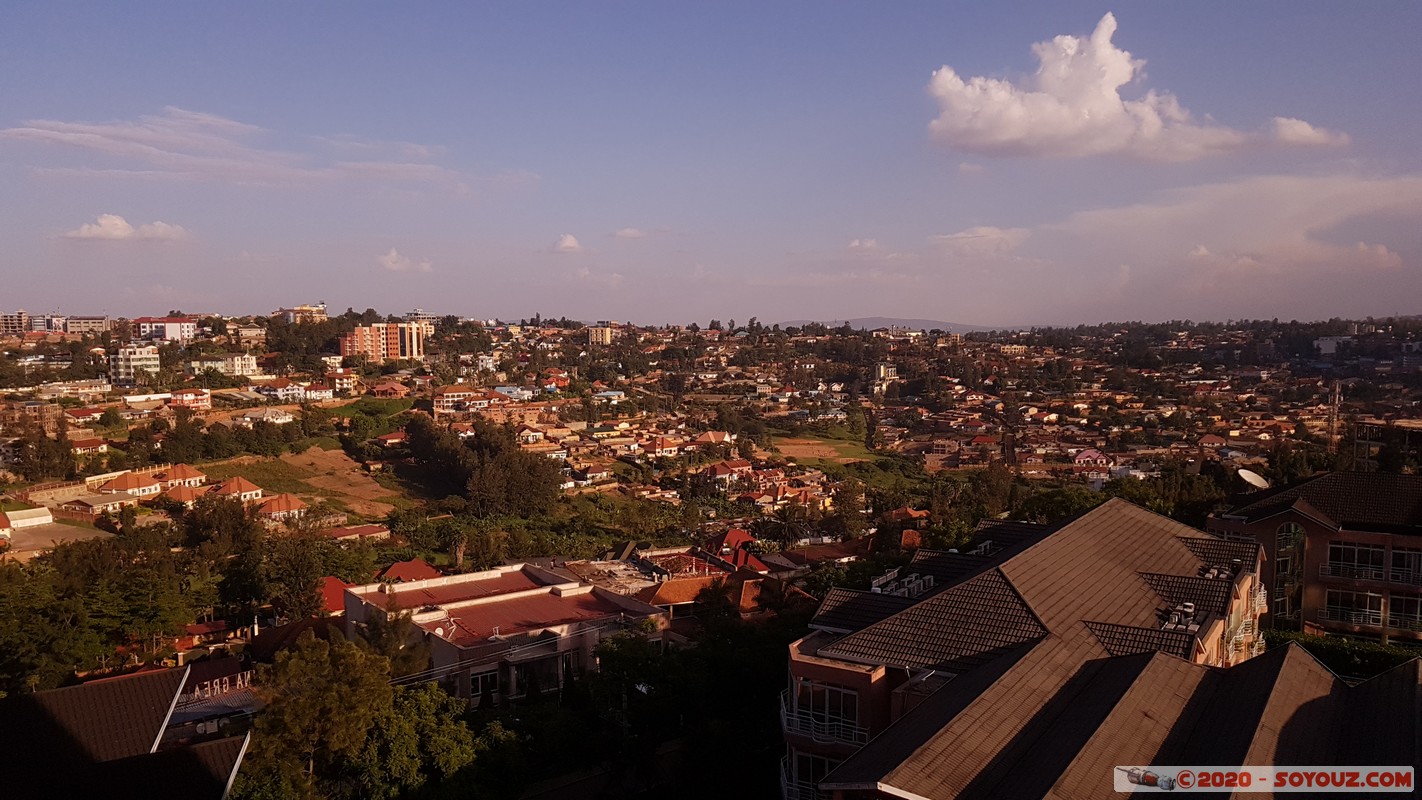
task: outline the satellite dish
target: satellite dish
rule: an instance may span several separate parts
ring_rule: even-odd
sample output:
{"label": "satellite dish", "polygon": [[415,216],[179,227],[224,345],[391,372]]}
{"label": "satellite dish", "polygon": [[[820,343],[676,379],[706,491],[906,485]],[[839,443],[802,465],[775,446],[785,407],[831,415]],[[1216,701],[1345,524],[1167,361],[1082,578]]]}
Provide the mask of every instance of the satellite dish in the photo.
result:
{"label": "satellite dish", "polygon": [[1245,482],[1259,489],[1267,489],[1271,487],[1269,481],[1257,473],[1251,470],[1240,468],[1237,473]]}

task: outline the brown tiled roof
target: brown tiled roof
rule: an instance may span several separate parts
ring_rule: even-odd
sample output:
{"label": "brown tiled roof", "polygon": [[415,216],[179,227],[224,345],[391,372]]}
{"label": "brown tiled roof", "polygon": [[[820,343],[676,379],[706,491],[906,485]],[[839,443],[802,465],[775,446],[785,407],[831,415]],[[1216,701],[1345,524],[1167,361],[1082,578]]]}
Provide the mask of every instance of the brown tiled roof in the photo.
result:
{"label": "brown tiled roof", "polygon": [[1245,572],[1253,572],[1257,556],[1257,545],[1253,543],[1220,539],[1210,536],[1202,536],[1196,531],[1189,536],[1182,536],[1181,541],[1206,567],[1227,566],[1237,559],[1241,562]]}
{"label": "brown tiled roof", "polygon": [[1160,652],[1071,662],[1069,645],[1047,639],[1003,669],[997,663],[982,670],[998,673],[985,678],[972,672],[950,682],[830,774],[822,788],[875,785],[926,798],[1046,797],[1083,800],[1110,796],[1113,766],[1132,763],[1287,764],[1349,765],[1366,763],[1413,764],[1422,760],[1418,734],[1422,721],[1422,661],[1413,661],[1351,689],[1298,646],[1290,644],[1226,670],[1203,666]]}
{"label": "brown tiled roof", "polygon": [[1310,478],[1290,486],[1250,495],[1248,502],[1228,512],[1231,516],[1240,516],[1250,521],[1265,518],[1286,510],[1300,499],[1335,524],[1354,530],[1374,530],[1386,532],[1422,533],[1422,476],[1356,472],[1333,472]]}
{"label": "brown tiled roof", "polygon": [[185,679],[187,668],[139,673],[93,681],[75,686],[8,698],[0,715],[0,731],[15,725],[4,737],[7,755],[35,750],[25,758],[60,759],[74,758],[79,762],[105,761],[153,752]]}
{"label": "brown tiled roof", "polygon": [[1111,656],[1122,656],[1142,653],[1165,652],[1186,659],[1190,658],[1195,636],[1186,630],[1166,630],[1159,627],[1138,627],[1088,621],[1084,624]]}
{"label": "brown tiled roof", "polygon": [[839,588],[833,588],[826,594],[810,623],[812,627],[847,633],[859,630],[917,603],[918,599],[877,593]]}
{"label": "brown tiled roof", "polygon": [[1048,632],[1000,570],[991,570],[935,595],[820,650],[821,655],[849,660],[914,668],[931,667],[961,673],[1021,644],[1045,636]]}
{"label": "brown tiled roof", "polygon": [[250,739],[249,733],[185,747],[174,748],[104,763],[84,772],[75,791],[89,797],[123,798],[153,797],[154,781],[160,781],[163,789],[188,800],[221,800],[229,791]]}
{"label": "brown tiled roof", "polygon": [[1207,612],[1223,616],[1227,611],[1232,595],[1233,580],[1228,578],[1210,578],[1152,573],[1143,573],[1141,577],[1169,606],[1174,607],[1186,603],[1194,603],[1198,613]]}

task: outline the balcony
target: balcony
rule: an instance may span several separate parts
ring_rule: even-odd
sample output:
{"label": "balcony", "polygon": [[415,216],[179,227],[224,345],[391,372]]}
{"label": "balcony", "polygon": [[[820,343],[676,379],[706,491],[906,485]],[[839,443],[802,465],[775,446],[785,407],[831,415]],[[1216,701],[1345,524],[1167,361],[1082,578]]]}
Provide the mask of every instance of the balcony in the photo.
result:
{"label": "balcony", "polygon": [[1245,650],[1251,638],[1257,634],[1257,625],[1254,619],[1245,619],[1238,625],[1230,636],[1230,647],[1235,652],[1241,652]]}
{"label": "balcony", "polygon": [[1422,619],[1414,617],[1409,617],[1389,616],[1388,619],[1387,627],[1395,629],[1417,632],[1422,632]]}
{"label": "balcony", "polygon": [[1378,626],[1382,625],[1382,612],[1363,609],[1335,607],[1326,607],[1319,610],[1319,618],[1328,621],[1357,625],[1367,625]]}
{"label": "balcony", "polygon": [[1328,577],[1361,580],[1369,580],[1382,581],[1387,579],[1387,572],[1380,567],[1370,567],[1332,562],[1321,564],[1319,570],[1320,577]]}
{"label": "balcony", "polygon": [[780,714],[783,732],[804,736],[816,742],[825,744],[842,743],[860,746],[868,743],[870,737],[867,728],[850,721],[819,714],[813,715],[794,706],[789,690],[781,692]]}
{"label": "balcony", "polygon": [[1268,592],[1262,585],[1258,585],[1250,594],[1250,598],[1253,614],[1260,614],[1268,612]]}
{"label": "balcony", "polygon": [[1411,570],[1403,570],[1396,569],[1388,571],[1388,579],[1390,582],[1418,586],[1422,586],[1422,572]]}
{"label": "balcony", "polygon": [[780,763],[780,780],[783,800],[829,800],[829,794],[819,790],[817,784],[808,781],[796,780],[791,774],[788,757],[783,757]]}

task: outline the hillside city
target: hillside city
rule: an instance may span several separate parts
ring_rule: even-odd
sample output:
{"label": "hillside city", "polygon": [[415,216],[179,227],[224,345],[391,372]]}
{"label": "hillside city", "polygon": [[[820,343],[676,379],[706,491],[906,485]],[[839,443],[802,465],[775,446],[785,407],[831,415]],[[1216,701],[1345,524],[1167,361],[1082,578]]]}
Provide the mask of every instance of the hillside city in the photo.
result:
{"label": "hillside city", "polygon": [[16,786],[43,780],[64,797],[139,785],[213,798],[708,797],[1109,797],[1111,764],[1417,764],[1422,707],[1422,317],[1111,324],[990,330],[763,323],[754,318],[669,325],[543,318],[503,320],[307,304],[244,316],[171,310],[155,317],[0,312],[0,721]]}

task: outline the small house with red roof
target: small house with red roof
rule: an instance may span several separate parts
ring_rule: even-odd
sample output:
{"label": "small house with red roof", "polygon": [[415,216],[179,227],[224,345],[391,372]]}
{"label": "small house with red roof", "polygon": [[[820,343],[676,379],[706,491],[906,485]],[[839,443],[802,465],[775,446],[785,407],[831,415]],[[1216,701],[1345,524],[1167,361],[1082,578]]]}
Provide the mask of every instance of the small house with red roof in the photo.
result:
{"label": "small house with red roof", "polygon": [[163,490],[163,485],[149,475],[129,472],[121,475],[105,483],[99,487],[98,492],[102,494],[127,494],[141,498],[155,496]]}

